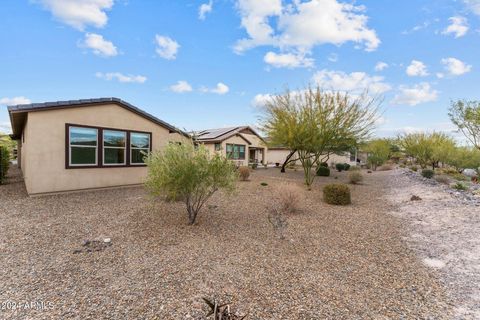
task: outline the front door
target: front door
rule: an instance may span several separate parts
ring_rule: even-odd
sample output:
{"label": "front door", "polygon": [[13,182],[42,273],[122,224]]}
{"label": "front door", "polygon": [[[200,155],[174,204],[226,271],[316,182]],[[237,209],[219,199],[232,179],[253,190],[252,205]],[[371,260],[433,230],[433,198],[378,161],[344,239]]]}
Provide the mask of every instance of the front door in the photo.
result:
{"label": "front door", "polygon": [[254,149],[249,149],[249,162],[252,163],[256,163],[256,150]]}

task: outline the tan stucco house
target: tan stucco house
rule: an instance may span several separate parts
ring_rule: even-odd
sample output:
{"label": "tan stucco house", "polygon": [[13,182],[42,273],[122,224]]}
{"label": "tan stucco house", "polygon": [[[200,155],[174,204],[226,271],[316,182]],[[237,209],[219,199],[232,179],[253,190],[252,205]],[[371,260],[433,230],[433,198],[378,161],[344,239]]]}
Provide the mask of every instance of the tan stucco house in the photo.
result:
{"label": "tan stucco house", "polygon": [[147,152],[160,149],[171,142],[189,141],[189,137],[186,133],[124,101],[116,98],[93,99],[38,103],[8,107],[14,139],[18,141],[18,164],[23,173],[27,192],[31,195],[97,188],[131,185],[142,183],[147,173],[147,169],[144,163],[144,156]]}
{"label": "tan stucco house", "polygon": [[[283,147],[270,147],[268,150],[268,163],[272,163],[282,165],[291,152],[290,149]],[[349,152],[345,152],[342,154],[330,154],[326,162],[330,165],[328,166],[334,167],[336,163],[347,163],[351,165],[357,165],[356,155]],[[298,165],[301,163],[297,160],[294,164]],[[297,155],[293,155],[293,159],[297,158]]]}
{"label": "tan stucco house", "polygon": [[239,166],[246,166],[250,164],[266,164],[267,147],[263,138],[252,128],[248,126],[240,126],[234,127],[204,130],[194,133],[197,142],[203,144],[212,152],[219,152],[236,163]]}

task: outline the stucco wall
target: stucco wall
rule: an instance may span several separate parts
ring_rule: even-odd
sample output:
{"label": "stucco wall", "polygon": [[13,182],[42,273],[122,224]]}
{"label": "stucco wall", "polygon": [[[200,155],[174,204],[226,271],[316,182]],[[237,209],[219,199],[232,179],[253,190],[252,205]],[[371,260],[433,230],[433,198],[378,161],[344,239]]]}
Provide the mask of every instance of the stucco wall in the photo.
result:
{"label": "stucco wall", "polygon": [[[268,150],[267,159],[268,163],[280,163],[280,166],[285,161],[290,152],[289,150],[281,149],[270,149]],[[355,162],[350,161],[350,155],[349,153],[345,153],[345,155],[338,155],[334,154],[330,155],[328,160],[327,163],[328,163],[330,167],[332,164],[341,163],[348,163],[355,166]],[[297,160],[296,165],[300,164],[299,160],[298,162]],[[296,155],[293,156],[296,157]]]}
{"label": "stucco wall", "polygon": [[[230,144],[245,145],[246,150],[245,153],[245,160],[236,160],[237,164],[243,166],[247,166],[250,155],[249,152],[249,148],[255,147],[256,148],[266,148],[261,139],[254,135],[246,134],[240,134],[253,144],[250,145],[241,137],[239,135],[233,136],[221,142],[221,151],[222,155],[226,156],[226,144]],[[206,148],[211,152],[215,152],[214,143],[205,144]],[[261,160],[261,155],[260,158]]]}
{"label": "stucco wall", "polygon": [[29,194],[33,194],[127,185],[138,184],[143,182],[147,172],[147,167],[139,167],[71,169],[65,169],[65,123],[73,124],[152,132],[152,150],[159,150],[171,141],[178,141],[184,139],[178,133],[170,134],[169,130],[115,104],[106,105],[32,112],[28,113],[28,123],[25,134],[25,143],[23,147],[23,169],[26,187]]}

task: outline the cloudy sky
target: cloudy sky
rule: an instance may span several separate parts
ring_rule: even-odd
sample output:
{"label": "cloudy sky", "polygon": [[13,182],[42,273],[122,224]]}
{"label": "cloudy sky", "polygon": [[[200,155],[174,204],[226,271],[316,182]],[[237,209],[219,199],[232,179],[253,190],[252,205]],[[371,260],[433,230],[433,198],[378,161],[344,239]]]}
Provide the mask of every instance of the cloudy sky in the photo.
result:
{"label": "cloudy sky", "polygon": [[1,0],[0,8],[0,131],[9,131],[9,123],[6,105],[24,103],[114,96],[127,101],[179,127],[187,130],[256,123],[261,103],[271,94],[280,92],[286,88],[298,89],[310,84],[317,84],[326,89],[344,90],[354,93],[367,89],[384,96],[384,112],[377,131],[378,136],[388,136],[403,130],[452,130],[447,114],[450,99],[479,99],[480,65],[476,65],[480,53],[480,0],[359,0],[355,1],[335,0],[185,0],[181,1],[157,0]]}

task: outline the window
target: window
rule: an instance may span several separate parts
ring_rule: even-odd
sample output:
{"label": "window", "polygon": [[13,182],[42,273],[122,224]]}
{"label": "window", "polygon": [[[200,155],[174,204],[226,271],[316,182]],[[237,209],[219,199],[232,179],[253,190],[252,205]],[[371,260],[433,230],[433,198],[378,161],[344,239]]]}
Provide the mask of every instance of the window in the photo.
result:
{"label": "window", "polygon": [[227,158],[229,159],[236,160],[244,160],[245,158],[245,145],[239,145],[231,144],[227,144],[226,147]]}
{"label": "window", "polygon": [[215,149],[215,151],[220,151],[221,149],[221,144],[219,143],[215,143],[214,147]]}
{"label": "window", "polygon": [[93,128],[69,127],[69,166],[97,166],[97,159],[98,151],[97,153],[98,143],[98,130]]}
{"label": "window", "polygon": [[103,165],[126,165],[126,132],[122,131],[107,130],[103,130]]}
{"label": "window", "polygon": [[150,150],[150,134],[145,133],[130,132],[130,150],[131,148],[130,154],[131,164],[143,164],[145,163],[144,159]]}

